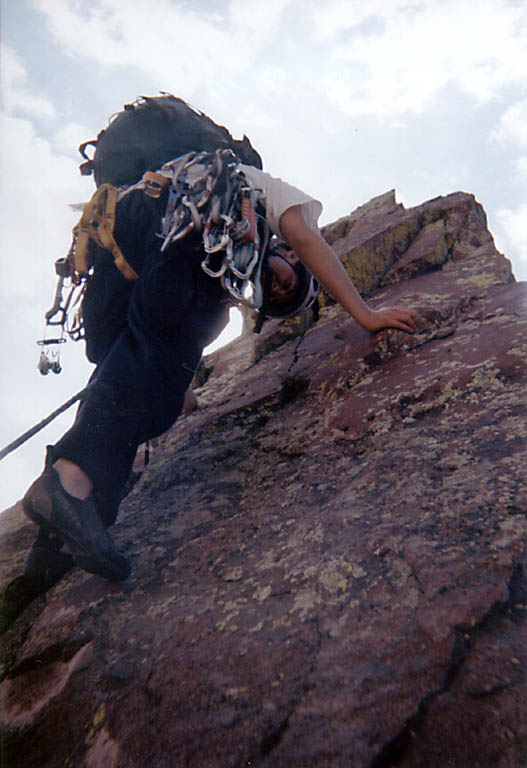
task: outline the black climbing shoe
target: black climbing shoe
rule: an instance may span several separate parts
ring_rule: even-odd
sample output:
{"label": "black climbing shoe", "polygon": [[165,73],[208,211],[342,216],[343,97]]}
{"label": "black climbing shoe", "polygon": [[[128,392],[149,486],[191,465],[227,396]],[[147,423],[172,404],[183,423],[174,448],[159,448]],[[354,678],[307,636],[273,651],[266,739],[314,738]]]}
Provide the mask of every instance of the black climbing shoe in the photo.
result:
{"label": "black climbing shoe", "polygon": [[92,497],[82,500],[68,494],[61,485],[57,472],[53,467],[48,466],[41,475],[30,487],[23,500],[24,513],[37,524],[44,533],[51,534],[63,540],[71,551],[74,561],[80,568],[111,580],[120,581],[126,579],[130,573],[130,566],[126,558],[117,551],[112,540],[106,531],[98,515]]}
{"label": "black climbing shoe", "polygon": [[33,586],[34,590],[42,593],[54,586],[66,573],[74,567],[75,563],[71,554],[59,551],[63,544],[63,540],[50,535],[41,529],[27,557],[24,570],[24,576],[29,584]]}
{"label": "black climbing shoe", "polygon": [[41,531],[28,554],[23,575],[17,577],[8,584],[0,596],[0,635],[7,630],[18,617],[33,601],[53,587],[63,576],[73,568],[75,564],[71,554],[59,551],[64,542]]}

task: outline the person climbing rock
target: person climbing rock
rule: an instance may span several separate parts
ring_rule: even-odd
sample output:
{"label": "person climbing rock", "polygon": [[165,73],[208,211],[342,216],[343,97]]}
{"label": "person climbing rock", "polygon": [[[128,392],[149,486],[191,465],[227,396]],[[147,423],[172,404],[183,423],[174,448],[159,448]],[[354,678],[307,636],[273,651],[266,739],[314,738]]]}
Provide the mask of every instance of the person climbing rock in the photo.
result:
{"label": "person climbing rock", "polygon": [[[228,306],[239,302],[259,311],[258,329],[267,317],[287,317],[314,304],[320,283],[362,327],[372,332],[389,326],[411,333],[418,329],[418,316],[414,309],[398,306],[373,310],[360,296],[336,254],[322,238],[317,223],[323,207],[318,200],[261,169],[261,160],[246,137],[238,142],[209,119],[173,96],[163,96],[130,104],[92,143],[96,154],[82,166],[83,172],[93,172],[98,188],[76,230],[69,258],[72,276],[85,282],[83,313],[87,355],[96,366],[71,428],[48,450],[44,472],[32,483],[23,500],[24,513],[41,529],[25,568],[29,578],[50,585],[72,565],[111,580],[125,580],[131,572],[129,561],[117,549],[107,529],[115,522],[119,503],[139,445],[169,429],[177,419],[205,346],[217,337],[228,321]],[[182,114],[195,123],[189,127],[175,119]]]}

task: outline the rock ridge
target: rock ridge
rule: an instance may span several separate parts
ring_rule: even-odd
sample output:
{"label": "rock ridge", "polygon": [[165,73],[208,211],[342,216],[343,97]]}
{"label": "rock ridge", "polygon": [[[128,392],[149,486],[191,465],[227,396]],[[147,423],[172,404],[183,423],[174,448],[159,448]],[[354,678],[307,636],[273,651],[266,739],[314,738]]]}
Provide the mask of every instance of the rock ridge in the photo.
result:
{"label": "rock ridge", "polygon": [[[525,377],[526,286],[515,282],[509,263],[495,248],[482,206],[462,191],[405,210],[390,190],[322,231],[373,306],[402,303],[418,307],[423,322],[417,335],[394,330],[367,334],[326,295],[316,324],[310,314],[283,323],[269,322],[258,338],[248,333],[205,360],[195,387],[200,408],[181,419],[156,445],[150,462],[124,502],[113,536],[134,565],[131,579],[119,586],[76,570],[18,614],[3,636],[3,671],[0,693],[4,765],[85,768],[193,767],[422,768],[447,766],[516,768],[526,760],[525,680],[527,595],[525,561]],[[35,530],[16,506],[0,517],[0,541],[8,556],[0,570],[3,590],[20,571]]]}

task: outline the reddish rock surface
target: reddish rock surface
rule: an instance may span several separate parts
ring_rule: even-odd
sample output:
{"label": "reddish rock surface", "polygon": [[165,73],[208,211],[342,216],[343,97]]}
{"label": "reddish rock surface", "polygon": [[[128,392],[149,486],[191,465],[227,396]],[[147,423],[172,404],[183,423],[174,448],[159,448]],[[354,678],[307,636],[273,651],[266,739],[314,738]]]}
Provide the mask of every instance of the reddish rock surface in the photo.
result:
{"label": "reddish rock surface", "polygon": [[[526,761],[525,411],[526,291],[511,275],[509,262],[495,249],[482,209],[470,194],[456,193],[406,211],[389,192],[323,230],[357,283],[375,306],[399,302],[418,307],[423,317],[421,332],[411,336],[395,330],[369,335],[327,298],[315,326],[305,318],[268,326],[259,338],[248,334],[204,362],[198,390],[199,409],[182,418],[154,450],[152,459],[123,505],[113,536],[134,565],[131,579],[119,586],[76,570],[27,607],[3,635],[3,677],[0,690],[5,767],[191,768],[373,768],[402,767],[515,768]],[[16,507],[1,515],[1,544],[7,557],[0,573],[3,588],[19,573],[35,530]]]}

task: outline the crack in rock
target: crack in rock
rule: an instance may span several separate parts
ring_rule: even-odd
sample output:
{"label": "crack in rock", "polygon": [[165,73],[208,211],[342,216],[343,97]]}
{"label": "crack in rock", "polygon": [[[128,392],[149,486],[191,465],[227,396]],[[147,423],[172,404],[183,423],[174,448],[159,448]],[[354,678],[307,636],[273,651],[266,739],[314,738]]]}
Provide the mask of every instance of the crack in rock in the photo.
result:
{"label": "crack in rock", "polygon": [[393,739],[388,742],[370,764],[368,768],[390,768],[399,764],[402,760],[410,743],[419,737],[419,733],[423,731],[425,721],[428,710],[433,701],[448,691],[458,676],[469,655],[475,641],[486,632],[501,618],[508,615],[517,603],[524,603],[527,599],[527,563],[523,561],[512,563],[512,574],[508,584],[508,600],[496,602],[482,619],[469,631],[456,630],[457,634],[452,648],[449,666],[445,674],[443,686],[429,693],[421,700],[415,713],[407,719],[403,726]]}
{"label": "crack in rock", "polygon": [[[270,768],[273,763],[269,762],[271,753],[280,745],[289,727],[290,720],[301,705],[305,697],[317,684],[307,682],[316,669],[317,661],[322,645],[322,636],[318,619],[314,617],[313,621],[317,635],[317,641],[313,653],[313,658],[308,670],[304,678],[304,682],[300,691],[291,701],[286,715],[279,724],[261,739],[258,758],[258,762],[253,763],[260,768]],[[248,765],[254,764],[249,761]]]}

